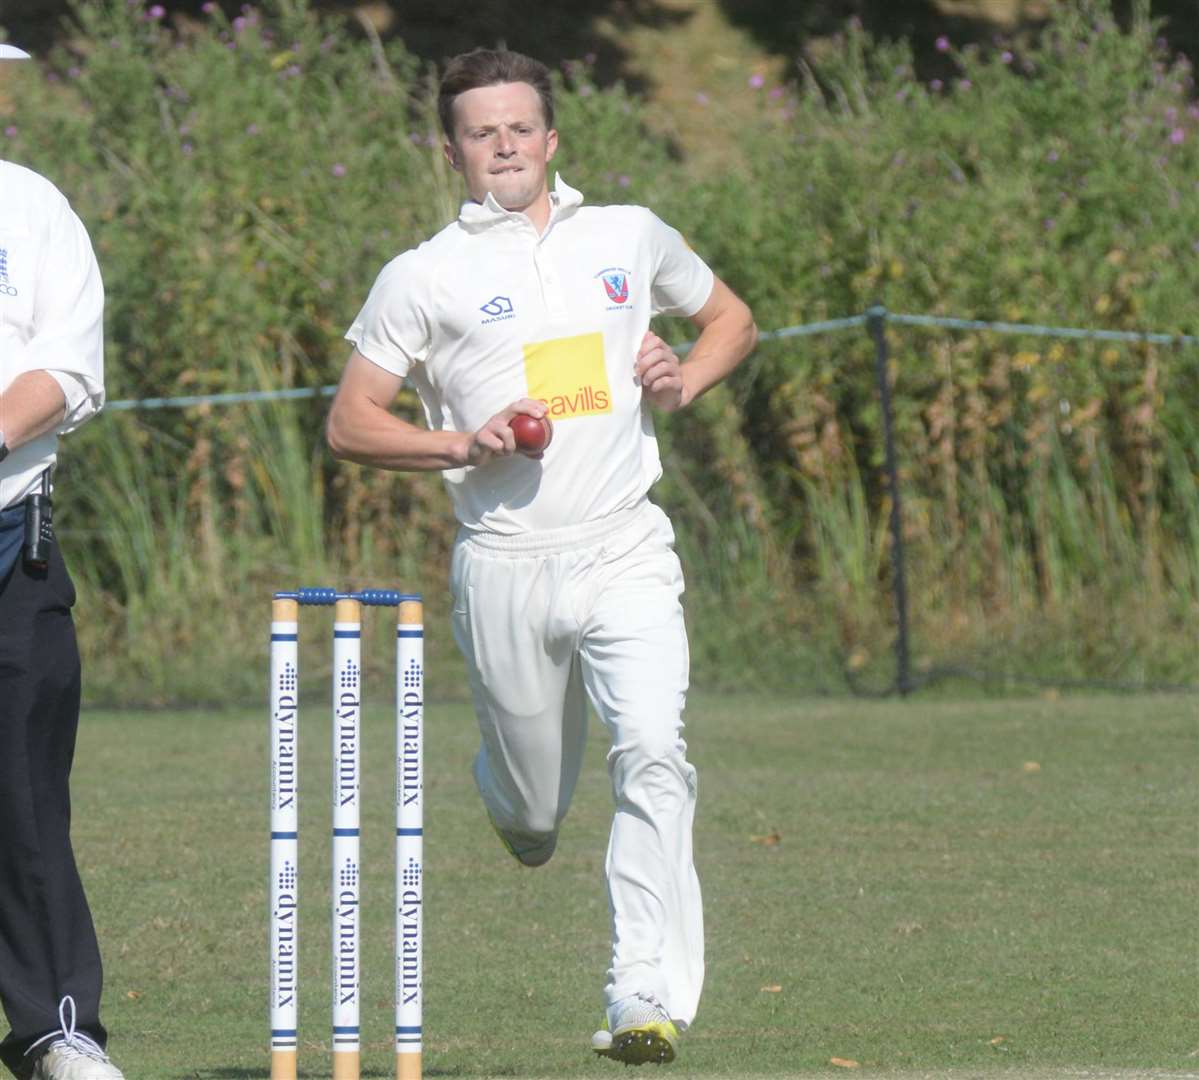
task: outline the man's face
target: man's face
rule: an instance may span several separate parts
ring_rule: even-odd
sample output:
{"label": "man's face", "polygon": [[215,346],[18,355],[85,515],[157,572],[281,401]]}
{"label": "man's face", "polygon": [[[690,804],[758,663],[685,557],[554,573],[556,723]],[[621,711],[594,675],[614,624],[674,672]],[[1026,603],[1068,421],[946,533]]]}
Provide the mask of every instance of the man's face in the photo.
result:
{"label": "man's face", "polygon": [[489,192],[501,206],[510,211],[524,211],[547,194],[547,166],[557,148],[557,132],[547,129],[540,98],[531,84],[520,82],[500,84],[469,90],[458,96],[453,102],[454,138],[445,145],[445,153],[452,167],[462,173],[472,200],[483,202]]}

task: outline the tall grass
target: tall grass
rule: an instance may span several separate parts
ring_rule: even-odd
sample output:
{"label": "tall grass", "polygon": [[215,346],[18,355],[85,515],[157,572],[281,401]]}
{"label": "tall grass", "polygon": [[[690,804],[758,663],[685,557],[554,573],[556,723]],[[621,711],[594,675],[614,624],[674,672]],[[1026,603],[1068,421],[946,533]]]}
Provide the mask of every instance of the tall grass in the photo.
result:
{"label": "tall grass", "polygon": [[[728,170],[699,175],[642,122],[641,102],[571,59],[558,75],[562,174],[596,202],[643,202],[669,219],[747,300],[764,328],[860,311],[879,298],[894,309],[1153,330],[1194,329],[1199,121],[1189,69],[1163,51],[1143,6],[1127,34],[1100,2],[1064,5],[1040,40],[947,51],[961,71],[947,86],[917,83],[907,45],[874,43],[852,25],[802,86],[760,88],[757,120],[731,128],[713,101],[711,132],[730,146]],[[383,262],[449,221],[462,194],[438,149],[427,71],[397,43],[365,39],[294,0],[172,27],[136,0],[83,0],[75,7],[79,42],[103,42],[17,73],[3,152],[55,178],[90,226],[108,285],[109,391],[115,397],[332,383],[348,352],[341,336]],[[1199,601],[1199,367],[1194,353],[892,328],[890,332],[917,664],[929,668],[953,662],[1045,676],[1191,680]],[[333,462],[321,447],[322,403],[293,403],[104,416],[65,442],[60,522],[86,602],[82,626],[92,698],[111,701],[220,700],[258,692],[266,596],[275,588],[314,581],[422,588],[429,604],[435,686],[456,693],[460,681],[445,627],[444,572],[454,525],[437,475],[388,475]],[[850,333],[763,346],[727,384],[659,425],[666,471],[655,493],[675,519],[687,570],[696,682],[727,686],[761,683],[829,693],[888,680],[894,621],[880,418],[870,341]],[[395,408],[416,419],[420,406],[406,390]]]}

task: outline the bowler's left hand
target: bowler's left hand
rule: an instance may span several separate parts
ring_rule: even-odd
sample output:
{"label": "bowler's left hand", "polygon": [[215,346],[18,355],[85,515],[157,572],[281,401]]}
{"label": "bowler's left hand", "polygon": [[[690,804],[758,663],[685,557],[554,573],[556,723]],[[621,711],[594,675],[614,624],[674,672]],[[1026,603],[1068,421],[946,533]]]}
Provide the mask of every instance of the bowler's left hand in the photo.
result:
{"label": "bowler's left hand", "polygon": [[647,331],[643,339],[635,362],[635,376],[642,388],[643,395],[653,406],[666,412],[672,412],[686,405],[689,400],[679,359],[668,344],[651,331]]}

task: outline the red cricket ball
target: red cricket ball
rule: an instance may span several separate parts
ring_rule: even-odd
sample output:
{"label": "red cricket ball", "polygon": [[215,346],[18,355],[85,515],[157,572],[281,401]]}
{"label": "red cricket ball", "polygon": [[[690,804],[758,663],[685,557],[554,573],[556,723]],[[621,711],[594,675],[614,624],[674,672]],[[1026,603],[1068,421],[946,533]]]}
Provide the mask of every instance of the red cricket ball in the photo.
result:
{"label": "red cricket ball", "polygon": [[545,450],[552,438],[553,429],[549,417],[538,419],[526,414],[517,414],[510,420],[509,425],[513,432],[518,451],[528,454],[537,454]]}

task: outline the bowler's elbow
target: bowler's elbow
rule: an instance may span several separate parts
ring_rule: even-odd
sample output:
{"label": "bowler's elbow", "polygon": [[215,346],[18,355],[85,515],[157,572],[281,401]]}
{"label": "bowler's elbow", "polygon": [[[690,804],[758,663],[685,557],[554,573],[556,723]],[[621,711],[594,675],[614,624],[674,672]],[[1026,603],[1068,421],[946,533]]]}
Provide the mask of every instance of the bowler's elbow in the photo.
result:
{"label": "bowler's elbow", "polygon": [[742,358],[749,355],[757,346],[759,342],[759,330],[751,310],[747,304],[738,297],[736,303],[738,309],[734,313],[739,323],[740,334],[742,346]]}
{"label": "bowler's elbow", "polygon": [[326,418],[324,429],[324,434],[326,445],[334,458],[340,460],[351,460],[352,451],[348,438],[349,432],[344,415],[344,408],[339,407],[339,400],[335,398],[334,402]]}

